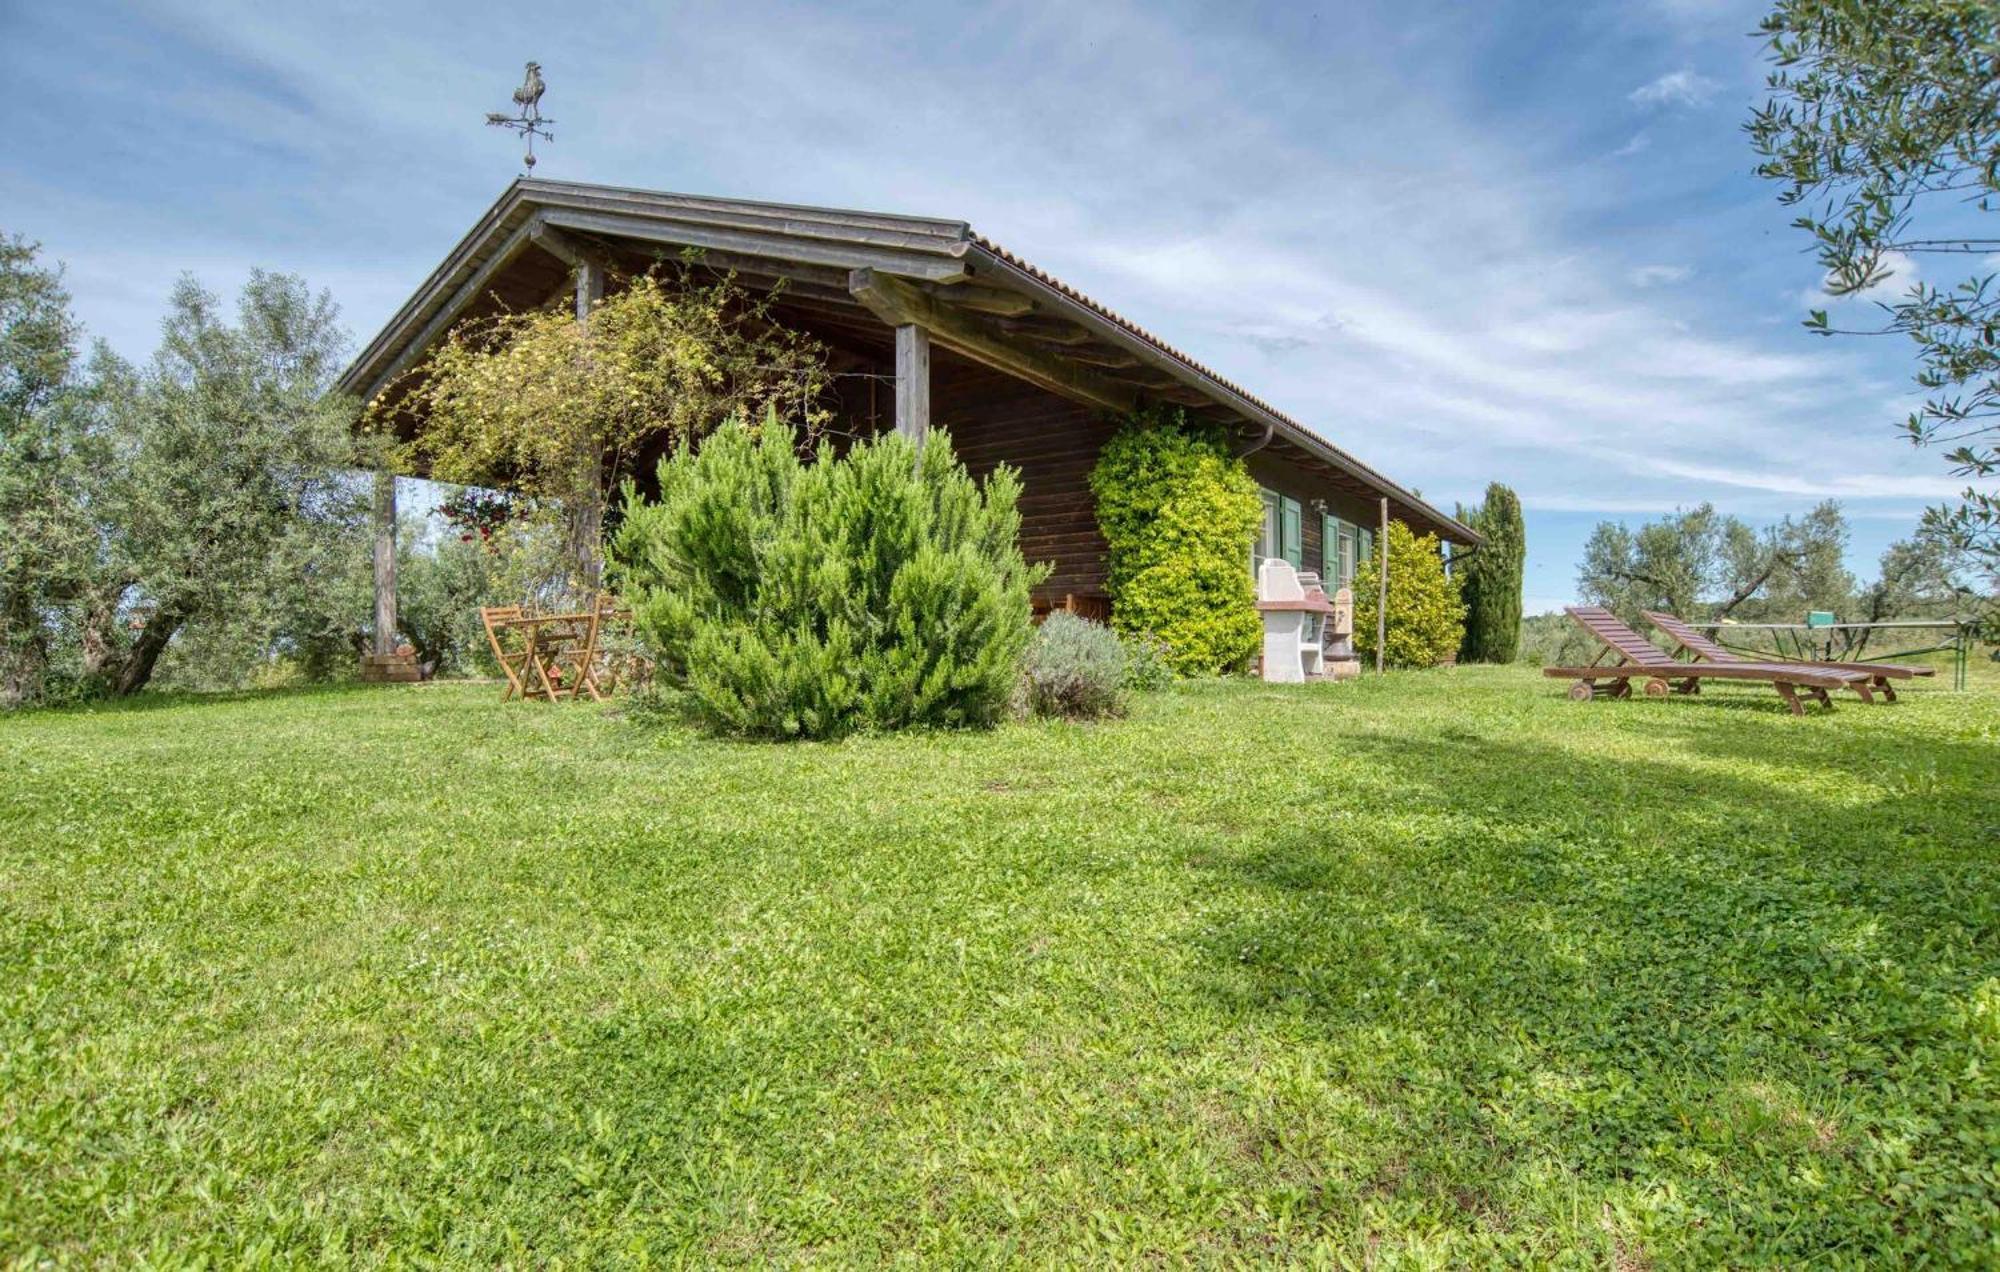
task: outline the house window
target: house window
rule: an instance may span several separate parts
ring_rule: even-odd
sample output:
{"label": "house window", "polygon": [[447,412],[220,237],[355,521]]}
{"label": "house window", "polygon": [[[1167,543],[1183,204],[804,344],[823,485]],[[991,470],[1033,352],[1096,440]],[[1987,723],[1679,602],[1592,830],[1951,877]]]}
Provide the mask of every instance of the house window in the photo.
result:
{"label": "house window", "polygon": [[1281,537],[1279,496],[1273,491],[1259,489],[1263,507],[1263,517],[1253,549],[1251,565],[1253,576],[1264,560],[1278,554]]}
{"label": "house window", "polygon": [[1268,490],[1260,490],[1263,503],[1263,520],[1253,550],[1252,571],[1267,558],[1280,557],[1297,568],[1303,568],[1302,530],[1303,524],[1303,510],[1299,501]]}
{"label": "house window", "polygon": [[1322,578],[1330,588],[1351,587],[1357,563],[1359,527],[1330,515],[1323,517],[1322,557]]}

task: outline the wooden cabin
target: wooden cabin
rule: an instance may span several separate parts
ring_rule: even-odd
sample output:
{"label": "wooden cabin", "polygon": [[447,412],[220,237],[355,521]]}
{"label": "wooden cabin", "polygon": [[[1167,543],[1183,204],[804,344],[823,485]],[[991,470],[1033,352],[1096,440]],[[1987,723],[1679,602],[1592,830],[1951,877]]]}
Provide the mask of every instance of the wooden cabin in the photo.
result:
{"label": "wooden cabin", "polygon": [[[734,200],[524,178],[512,183],[346,371],[340,388],[371,401],[465,317],[540,305],[574,293],[580,313],[613,280],[694,252],[701,268],[731,273],[747,288],[779,288],[773,313],[826,343],[836,375],[831,429],[854,436],[894,427],[914,436],[944,426],[975,477],[1009,462],[1023,477],[1021,550],[1053,569],[1034,597],[1039,611],[1060,606],[1101,617],[1109,613],[1104,540],[1097,527],[1087,476],[1120,415],[1149,402],[1179,405],[1190,418],[1224,425],[1265,492],[1266,524],[1254,553],[1320,572],[1330,588],[1345,581],[1375,528],[1390,517],[1459,545],[1477,544],[1478,535],[1321,436],[1122,317],[957,221]],[[386,654],[394,638],[394,483],[384,479],[377,494],[377,653]]]}

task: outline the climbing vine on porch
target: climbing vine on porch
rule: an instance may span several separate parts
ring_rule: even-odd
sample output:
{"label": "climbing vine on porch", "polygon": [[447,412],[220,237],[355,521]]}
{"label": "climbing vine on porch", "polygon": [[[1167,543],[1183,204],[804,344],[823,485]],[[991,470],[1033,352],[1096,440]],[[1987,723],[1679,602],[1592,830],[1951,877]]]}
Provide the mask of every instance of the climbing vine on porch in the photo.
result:
{"label": "climbing vine on porch", "polygon": [[761,419],[768,409],[810,432],[825,419],[826,351],[816,339],[778,323],[769,312],[773,297],[750,293],[729,277],[700,281],[688,265],[670,264],[632,279],[596,303],[580,323],[568,293],[542,308],[473,319],[458,325],[432,354],[369,405],[368,419],[378,428],[406,412],[426,422],[398,459],[443,481],[516,491],[518,514],[562,519],[567,528],[576,582],[594,583],[602,549],[602,514],[608,494],[648,448],[702,436],[729,417]]}

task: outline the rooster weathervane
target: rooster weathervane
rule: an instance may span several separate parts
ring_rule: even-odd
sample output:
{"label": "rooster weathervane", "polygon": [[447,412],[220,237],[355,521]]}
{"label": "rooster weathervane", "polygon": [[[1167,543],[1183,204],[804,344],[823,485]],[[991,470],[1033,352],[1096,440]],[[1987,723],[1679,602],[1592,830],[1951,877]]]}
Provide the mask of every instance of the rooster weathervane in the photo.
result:
{"label": "rooster weathervane", "polygon": [[526,145],[524,163],[530,176],[536,163],[534,141],[536,137],[552,142],[554,138],[547,126],[556,122],[541,116],[538,104],[546,88],[537,61],[528,61],[526,65],[526,75],[523,83],[511,95],[519,113],[512,116],[499,112],[489,112],[486,116],[487,125],[502,127],[521,135]]}

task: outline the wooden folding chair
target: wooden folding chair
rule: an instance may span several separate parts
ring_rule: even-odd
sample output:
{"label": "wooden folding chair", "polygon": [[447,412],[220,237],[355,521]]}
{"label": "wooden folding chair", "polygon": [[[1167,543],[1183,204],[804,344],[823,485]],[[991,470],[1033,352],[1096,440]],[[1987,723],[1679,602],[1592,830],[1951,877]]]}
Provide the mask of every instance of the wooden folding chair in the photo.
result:
{"label": "wooden folding chair", "polygon": [[601,612],[595,608],[581,613],[546,616],[536,621],[532,660],[536,677],[533,690],[553,701],[588,694],[593,700],[602,701],[603,696],[596,683],[596,651]]}
{"label": "wooden folding chair", "polygon": [[503,703],[517,696],[526,697],[529,682],[533,674],[534,646],[532,631],[516,626],[525,616],[524,607],[517,605],[494,607],[481,607],[479,613],[494,657],[507,679],[507,686],[503,691]]}
{"label": "wooden folding chair", "polygon": [[627,608],[620,608],[612,594],[606,593],[600,596],[598,603],[599,627],[594,679],[597,688],[605,696],[612,696],[624,680],[644,680],[640,655],[630,646],[632,611]]}

